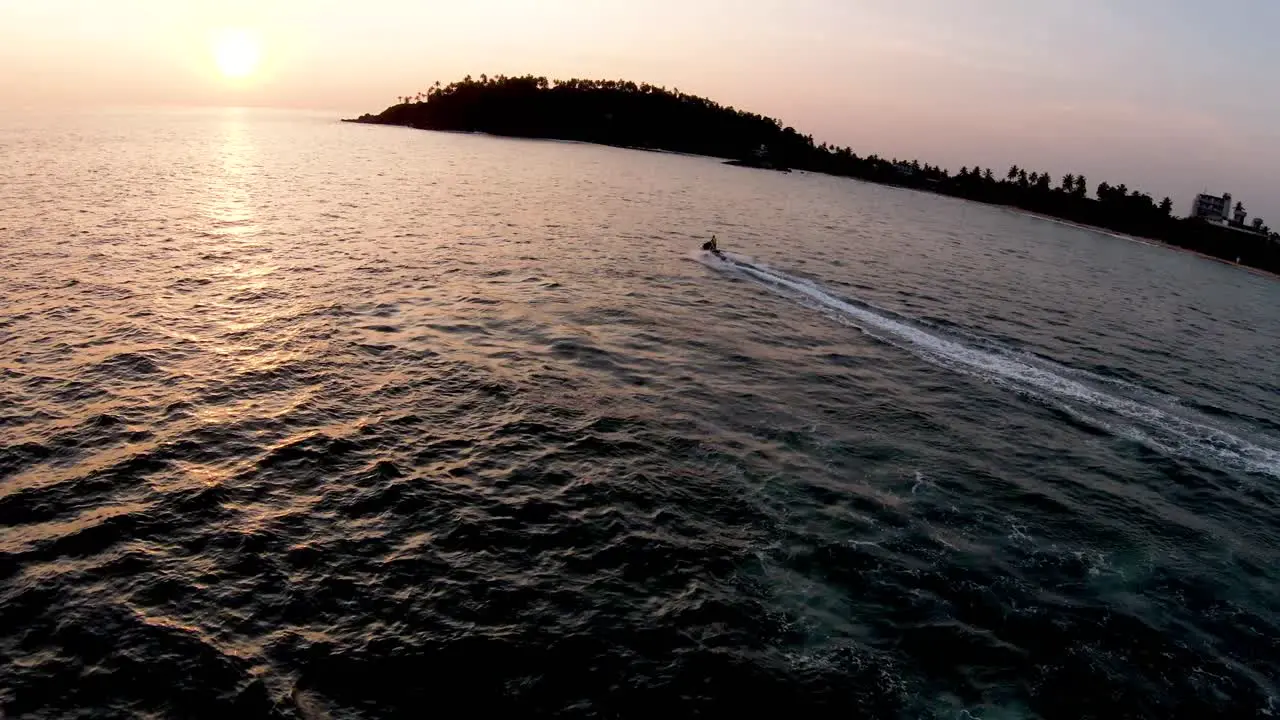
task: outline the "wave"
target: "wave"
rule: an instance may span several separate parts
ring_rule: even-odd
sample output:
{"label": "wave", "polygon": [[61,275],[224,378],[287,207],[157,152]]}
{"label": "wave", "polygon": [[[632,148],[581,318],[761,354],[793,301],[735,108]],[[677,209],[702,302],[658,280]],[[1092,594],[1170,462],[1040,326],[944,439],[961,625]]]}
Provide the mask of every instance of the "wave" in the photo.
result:
{"label": "wave", "polygon": [[[704,252],[697,259],[710,267],[739,274],[776,293],[798,300],[929,362],[1058,405],[1061,409],[1106,431],[1141,443],[1164,454],[1213,460],[1229,468],[1280,478],[1280,451],[1255,444],[1213,424],[1206,416],[1181,406],[1181,401],[1125,381],[1111,379],[1012,349],[999,348],[997,343],[966,333],[966,341],[950,336],[864,302],[840,298],[811,280],[791,276],[745,256],[726,252],[723,259]],[[1085,408],[1104,412],[1104,418],[1080,411]],[[1160,397],[1162,408],[1144,401]],[[1138,398],[1121,394],[1127,388]]]}

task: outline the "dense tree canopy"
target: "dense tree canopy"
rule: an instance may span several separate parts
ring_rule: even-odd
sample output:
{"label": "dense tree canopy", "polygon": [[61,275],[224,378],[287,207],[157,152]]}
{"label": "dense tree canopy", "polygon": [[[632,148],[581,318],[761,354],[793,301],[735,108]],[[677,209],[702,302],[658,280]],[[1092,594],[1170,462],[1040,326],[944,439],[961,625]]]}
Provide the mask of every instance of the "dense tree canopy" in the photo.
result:
{"label": "dense tree canopy", "polygon": [[426,92],[401,98],[402,102],[377,116],[365,116],[359,120],[439,130],[474,131],[525,137],[564,139],[640,148],[677,151],[727,158],[753,157],[763,145],[779,162],[784,158],[799,160],[814,151],[812,137],[804,137],[774,119],[725,107],[707,99],[644,84],[621,81],[566,80],[548,81],[545,77],[487,78],[468,78],[441,88],[438,83]]}
{"label": "dense tree canopy", "polygon": [[438,82],[424,92],[399,98],[400,102],[377,115],[364,115],[354,121],[438,130],[473,131],[524,137],[572,140],[629,147],[693,153],[729,159],[739,164],[780,169],[799,169],[927,190],[984,202],[1008,205],[1068,220],[1157,239],[1225,259],[1280,272],[1280,244],[1275,239],[1190,219],[1174,218],[1171,198],[1156,202],[1148,195],[1102,181],[1090,199],[1086,177],[1068,172],[1055,189],[1051,173],[1013,166],[999,178],[990,168],[965,167],[953,175],[945,169],[916,161],[887,160],[874,155],[861,157],[850,148],[820,145],[774,118],[746,112],[676,90],[619,80],[553,80],[534,76],[490,78],[484,75],[443,86]]}

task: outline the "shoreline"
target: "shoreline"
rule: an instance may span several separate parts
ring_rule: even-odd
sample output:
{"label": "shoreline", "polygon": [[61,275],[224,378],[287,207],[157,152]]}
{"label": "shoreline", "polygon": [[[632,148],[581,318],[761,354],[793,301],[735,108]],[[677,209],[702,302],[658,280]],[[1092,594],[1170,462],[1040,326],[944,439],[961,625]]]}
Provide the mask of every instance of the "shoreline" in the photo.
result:
{"label": "shoreline", "polygon": [[[872,179],[813,170],[800,171],[934,195],[1006,210],[1014,213],[1081,230],[1088,231],[1150,246],[1189,254],[1275,280],[1280,280],[1280,273],[1226,259],[1156,239],[1136,236],[1102,227],[1089,225],[1025,209],[1014,205],[984,201],[932,190],[926,187],[918,187],[891,182],[882,182]],[[477,130],[451,130],[421,127],[414,124],[382,121],[377,116],[367,115],[357,118],[339,118],[342,123],[377,125],[435,132],[489,136],[489,137],[592,145],[645,152],[653,152],[691,157],[701,157],[719,161],[722,165],[790,174],[799,169],[771,167],[750,160],[732,159],[692,152],[563,138],[542,137],[496,133]]]}
{"label": "shoreline", "polygon": [[1140,244],[1163,249],[1176,251],[1203,258],[1218,263],[1250,272],[1254,274],[1280,281],[1280,273],[1273,273],[1264,269],[1235,262],[1156,239],[1127,234],[1105,228],[1070,221],[1008,205],[1000,206],[1018,214],[1081,230],[1089,231]]}
{"label": "shoreline", "polygon": [[409,124],[382,122],[357,118],[339,118],[338,122],[343,123],[389,127],[395,127],[421,131],[462,135],[471,135],[502,139],[511,139],[529,141],[595,146],[696,158],[708,158],[724,160],[722,158],[692,152],[634,145],[618,144],[579,139],[498,133],[480,130],[457,130],[421,127]]}

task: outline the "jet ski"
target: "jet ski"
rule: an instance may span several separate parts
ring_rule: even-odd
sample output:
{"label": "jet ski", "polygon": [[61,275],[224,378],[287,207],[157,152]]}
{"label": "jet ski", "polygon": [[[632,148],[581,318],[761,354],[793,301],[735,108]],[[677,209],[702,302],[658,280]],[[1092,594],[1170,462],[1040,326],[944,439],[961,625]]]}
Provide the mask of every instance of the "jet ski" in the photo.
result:
{"label": "jet ski", "polygon": [[724,258],[722,251],[718,248],[716,235],[713,235],[713,237],[702,245],[702,250],[711,252],[713,254],[722,259]]}

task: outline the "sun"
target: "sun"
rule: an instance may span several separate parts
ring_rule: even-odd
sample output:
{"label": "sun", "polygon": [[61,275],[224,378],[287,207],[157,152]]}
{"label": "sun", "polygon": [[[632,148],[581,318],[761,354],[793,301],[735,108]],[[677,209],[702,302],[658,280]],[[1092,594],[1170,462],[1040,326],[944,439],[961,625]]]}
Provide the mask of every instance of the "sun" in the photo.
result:
{"label": "sun", "polygon": [[211,47],[216,65],[223,76],[229,79],[242,79],[251,76],[258,68],[261,58],[261,43],[253,33],[244,29],[224,29],[213,33]]}

